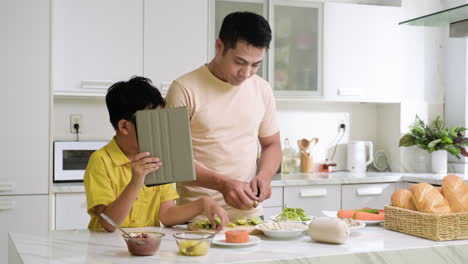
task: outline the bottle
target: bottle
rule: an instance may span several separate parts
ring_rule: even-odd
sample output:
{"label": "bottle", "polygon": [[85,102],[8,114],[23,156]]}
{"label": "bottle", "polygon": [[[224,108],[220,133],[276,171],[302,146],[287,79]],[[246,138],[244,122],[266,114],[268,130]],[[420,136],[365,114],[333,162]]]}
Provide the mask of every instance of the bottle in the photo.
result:
{"label": "bottle", "polygon": [[286,138],[285,139],[282,152],[282,154],[281,173],[288,173],[295,172],[296,166],[296,152],[290,145],[289,140],[290,139]]}

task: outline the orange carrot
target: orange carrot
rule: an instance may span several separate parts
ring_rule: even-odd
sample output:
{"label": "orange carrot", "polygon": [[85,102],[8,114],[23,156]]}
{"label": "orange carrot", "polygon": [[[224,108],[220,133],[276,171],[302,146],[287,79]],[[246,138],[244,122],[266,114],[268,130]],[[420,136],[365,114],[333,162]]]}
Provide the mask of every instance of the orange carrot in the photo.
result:
{"label": "orange carrot", "polygon": [[244,230],[231,230],[226,232],[225,231],[226,242],[231,243],[245,243],[249,242],[249,235],[248,231]]}
{"label": "orange carrot", "polygon": [[340,218],[353,218],[353,217],[356,212],[352,210],[339,210],[337,213],[337,217]]}
{"label": "orange carrot", "polygon": [[384,214],[383,212],[378,214],[369,213],[360,211],[357,211],[354,215],[354,219],[357,220],[375,221],[378,220],[384,220]]}

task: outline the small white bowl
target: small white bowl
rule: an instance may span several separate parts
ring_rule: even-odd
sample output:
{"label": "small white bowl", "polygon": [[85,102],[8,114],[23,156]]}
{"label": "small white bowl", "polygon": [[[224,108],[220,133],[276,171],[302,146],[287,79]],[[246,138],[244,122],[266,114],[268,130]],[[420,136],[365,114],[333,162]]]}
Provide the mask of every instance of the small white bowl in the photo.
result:
{"label": "small white bowl", "polygon": [[307,225],[302,223],[284,222],[266,222],[256,226],[257,229],[262,231],[265,235],[274,238],[293,238],[303,234],[304,231],[308,229]]}

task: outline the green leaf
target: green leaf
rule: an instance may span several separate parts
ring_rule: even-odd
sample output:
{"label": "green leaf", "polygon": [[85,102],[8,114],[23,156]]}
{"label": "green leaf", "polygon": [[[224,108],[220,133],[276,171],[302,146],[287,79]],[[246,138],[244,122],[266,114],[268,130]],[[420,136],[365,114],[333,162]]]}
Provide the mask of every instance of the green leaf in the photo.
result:
{"label": "green leaf", "polygon": [[412,146],[416,144],[416,138],[409,134],[406,134],[400,139],[399,146],[406,146],[404,147]]}
{"label": "green leaf", "polygon": [[438,143],[442,141],[441,139],[437,139],[432,141],[428,144],[428,148],[432,149],[435,148],[435,147]]}
{"label": "green leaf", "polygon": [[360,211],[369,213],[378,214],[379,214],[379,210],[377,209],[357,209],[353,211]]}
{"label": "green leaf", "polygon": [[456,146],[449,146],[451,145],[445,147],[446,152],[447,151],[454,156],[455,156],[460,159],[459,155],[461,152],[460,148],[454,147]]}
{"label": "green leaf", "polygon": [[452,144],[453,142],[452,138],[451,140],[447,135],[445,138],[444,136],[441,140],[442,143],[445,144]]}

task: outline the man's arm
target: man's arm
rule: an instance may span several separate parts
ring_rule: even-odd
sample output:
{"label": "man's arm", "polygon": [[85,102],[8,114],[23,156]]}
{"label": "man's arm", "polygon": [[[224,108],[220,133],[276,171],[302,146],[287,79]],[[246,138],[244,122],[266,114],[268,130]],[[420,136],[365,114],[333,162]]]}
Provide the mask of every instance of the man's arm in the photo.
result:
{"label": "man's arm", "polygon": [[259,200],[252,192],[249,184],[236,180],[215,172],[204,167],[195,162],[195,167],[196,175],[197,179],[189,184],[211,189],[216,190],[223,194],[223,196],[227,204],[235,208],[246,210],[253,208],[254,200]]}
{"label": "man's arm", "polygon": [[257,174],[255,178],[250,183],[252,190],[255,195],[258,195],[257,191],[260,191],[259,199],[260,203],[271,196],[271,182],[273,177],[278,169],[281,162],[281,155],[280,133],[278,132],[271,136],[263,137],[259,137],[259,141],[262,149],[261,154],[259,165],[259,169]]}

